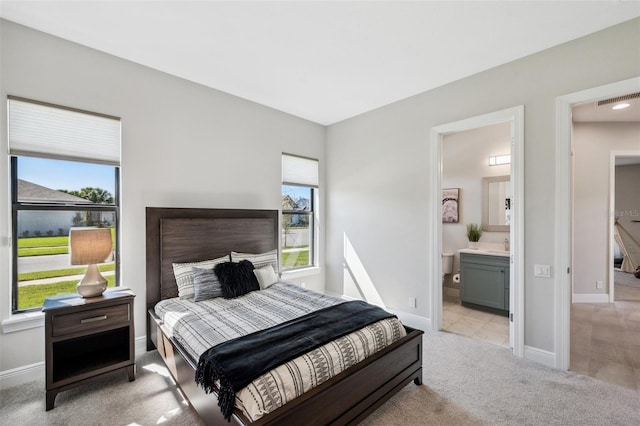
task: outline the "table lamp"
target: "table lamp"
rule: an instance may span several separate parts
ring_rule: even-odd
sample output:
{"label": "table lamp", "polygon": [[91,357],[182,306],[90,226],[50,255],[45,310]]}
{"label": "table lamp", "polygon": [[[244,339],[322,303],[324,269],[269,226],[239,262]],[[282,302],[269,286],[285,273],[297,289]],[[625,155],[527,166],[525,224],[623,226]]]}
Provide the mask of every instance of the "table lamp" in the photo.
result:
{"label": "table lamp", "polygon": [[88,265],[86,273],[77,286],[77,292],[83,297],[93,297],[101,295],[107,289],[107,281],[102,275],[98,269],[96,264],[105,262],[110,255],[113,249],[112,245],[111,230],[108,228],[71,228],[69,234],[69,252],[71,265]]}

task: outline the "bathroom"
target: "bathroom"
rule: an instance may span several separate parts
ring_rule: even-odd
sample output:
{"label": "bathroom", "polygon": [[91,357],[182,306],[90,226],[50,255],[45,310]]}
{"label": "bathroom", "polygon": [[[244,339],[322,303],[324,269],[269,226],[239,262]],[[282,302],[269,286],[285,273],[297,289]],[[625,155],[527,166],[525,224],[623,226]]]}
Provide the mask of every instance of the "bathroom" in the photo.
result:
{"label": "bathroom", "polygon": [[[511,170],[509,155],[511,151],[511,123],[506,122],[450,134],[443,136],[442,157],[443,219],[442,230],[443,276],[443,330],[449,331],[508,347],[509,343],[508,304],[509,293],[508,270],[506,276],[504,294],[499,296],[505,303],[497,308],[490,303],[467,303],[470,298],[464,296],[461,304],[461,253],[467,259],[494,260],[508,269],[509,249],[509,210],[505,209],[510,199],[509,177]],[[470,224],[476,224],[482,227],[483,231],[477,248],[470,249],[466,226]],[[465,266],[462,278],[467,277],[465,291],[469,296],[470,282],[468,270]],[[504,274],[504,268],[500,266],[497,270]]]}

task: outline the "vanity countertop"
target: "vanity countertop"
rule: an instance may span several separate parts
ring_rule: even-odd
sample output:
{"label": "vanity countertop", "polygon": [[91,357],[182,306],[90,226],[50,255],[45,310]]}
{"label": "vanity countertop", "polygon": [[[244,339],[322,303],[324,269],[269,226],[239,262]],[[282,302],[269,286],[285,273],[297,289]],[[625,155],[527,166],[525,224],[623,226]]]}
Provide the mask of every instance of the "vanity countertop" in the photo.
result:
{"label": "vanity countertop", "polygon": [[466,248],[468,249],[461,249],[457,251],[460,253],[464,253],[482,255],[509,257],[511,252],[503,250],[484,248],[472,249]]}

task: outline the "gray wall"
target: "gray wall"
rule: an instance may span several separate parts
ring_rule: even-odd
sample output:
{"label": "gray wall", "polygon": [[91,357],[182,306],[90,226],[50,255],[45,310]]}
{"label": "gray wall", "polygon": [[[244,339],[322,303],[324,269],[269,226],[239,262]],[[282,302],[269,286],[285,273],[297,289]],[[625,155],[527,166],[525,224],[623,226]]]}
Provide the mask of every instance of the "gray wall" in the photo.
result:
{"label": "gray wall", "polygon": [[[609,213],[610,171],[611,151],[640,151],[640,123],[624,123],[608,122],[604,123],[573,123],[573,225],[574,233],[573,256],[573,294],[610,294],[606,284],[609,279],[609,217],[616,212]],[[640,193],[640,181],[636,181],[634,197],[630,197],[627,191],[628,204],[632,207],[634,198],[637,200]],[[630,223],[631,217],[622,217],[621,221],[626,229],[632,229]],[[603,289],[596,289],[596,281],[604,281]]]}
{"label": "gray wall", "polygon": [[[145,336],[145,206],[160,206],[279,209],[281,202],[281,152],[287,152],[320,159],[321,186],[323,175],[325,128],[321,126],[227,94],[214,90],[6,21],[1,21],[1,100],[9,94],[122,117],[122,198],[121,232],[122,284],[133,289],[137,295],[135,302],[136,337]],[[44,360],[43,327],[0,335],[0,372]],[[9,224],[8,161],[6,157],[1,160],[0,185],[0,237],[0,319],[4,320],[10,317],[10,272]],[[323,273],[304,278],[308,287],[324,290]],[[2,100],[0,110],[2,122],[0,134],[6,135],[6,102]],[[6,137],[0,141],[0,152],[7,152]],[[323,233],[319,243],[323,247]]]}
{"label": "gray wall", "polygon": [[[429,319],[431,315],[429,259],[440,256],[430,250],[431,233],[427,220],[431,207],[429,170],[437,165],[438,159],[430,158],[428,147],[431,129],[436,126],[519,105],[525,105],[524,179],[525,203],[525,345],[554,354],[554,315],[555,278],[534,278],[534,264],[555,264],[554,214],[555,202],[555,103],[558,96],[635,77],[640,75],[640,53],[637,42],[640,37],[640,19],[634,19],[625,23],[395,103],[329,127],[327,133],[327,185],[329,192],[327,204],[329,225],[327,237],[327,290],[338,294],[343,292],[343,245],[347,236],[378,292],[389,307]],[[417,297],[417,308],[408,308],[408,297]]]}

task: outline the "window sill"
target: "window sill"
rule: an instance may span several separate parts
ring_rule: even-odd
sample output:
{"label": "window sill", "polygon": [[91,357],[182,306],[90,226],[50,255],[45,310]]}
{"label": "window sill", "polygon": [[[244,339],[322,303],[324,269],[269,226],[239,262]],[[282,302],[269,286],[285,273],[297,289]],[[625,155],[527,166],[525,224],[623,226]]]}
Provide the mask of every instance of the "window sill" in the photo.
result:
{"label": "window sill", "polygon": [[281,275],[283,279],[292,279],[321,274],[320,273],[320,268],[316,266],[304,268],[282,271]]}
{"label": "window sill", "polygon": [[29,329],[43,327],[44,325],[44,314],[41,312],[31,312],[27,313],[16,314],[2,321],[2,330],[3,334],[21,331]]}

